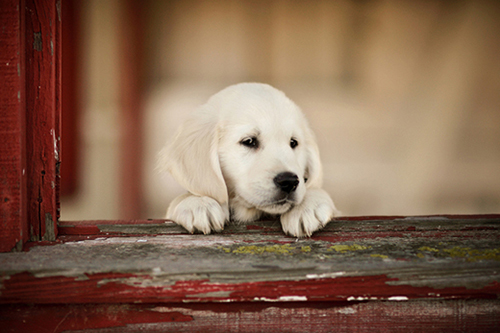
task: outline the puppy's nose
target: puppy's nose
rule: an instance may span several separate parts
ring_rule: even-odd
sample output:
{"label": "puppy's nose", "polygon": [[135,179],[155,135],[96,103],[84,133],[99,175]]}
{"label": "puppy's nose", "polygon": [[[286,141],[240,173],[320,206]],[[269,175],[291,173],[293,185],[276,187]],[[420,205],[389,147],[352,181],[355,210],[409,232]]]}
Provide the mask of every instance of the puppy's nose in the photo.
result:
{"label": "puppy's nose", "polygon": [[278,174],[273,180],[276,186],[283,191],[287,193],[290,193],[294,191],[297,187],[299,183],[299,179],[297,175],[293,173],[289,172],[285,172]]}

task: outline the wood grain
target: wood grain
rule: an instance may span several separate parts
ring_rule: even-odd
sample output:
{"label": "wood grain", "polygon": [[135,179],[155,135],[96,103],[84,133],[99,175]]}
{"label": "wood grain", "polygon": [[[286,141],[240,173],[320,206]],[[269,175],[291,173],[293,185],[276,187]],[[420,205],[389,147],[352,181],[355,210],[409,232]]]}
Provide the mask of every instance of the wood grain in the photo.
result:
{"label": "wood grain", "polygon": [[77,305],[20,305],[0,306],[0,324],[6,332],[48,332],[52,333],[73,331],[84,332],[281,332],[463,332],[493,332],[500,326],[500,304],[496,301],[459,300],[454,301],[382,302],[338,302],[240,303],[218,304],[208,303],[163,305],[153,304],[99,304]]}
{"label": "wood grain", "polygon": [[[3,277],[0,303],[40,303],[141,302],[236,302],[257,301],[272,302],[295,301],[352,301],[385,300],[405,301],[413,299],[464,299],[477,298],[496,299],[500,293],[500,216],[477,216],[473,218],[437,217],[338,219],[331,222],[326,229],[309,238],[299,240],[283,235],[278,221],[268,221],[245,225],[230,225],[221,234],[193,235],[184,233],[183,229],[171,223],[115,224],[95,224],[91,230],[100,231],[96,234],[75,235],[65,230],[56,242],[44,242],[45,246],[32,246],[28,252],[0,255],[0,273]],[[67,222],[63,229],[71,229]]]}
{"label": "wood grain", "polygon": [[34,241],[43,240],[55,240],[57,233],[57,221],[59,214],[58,200],[60,155],[61,69],[61,52],[60,43],[61,23],[60,0],[25,0],[25,32],[21,35],[25,40],[25,65],[26,137],[28,192],[28,220],[30,228],[30,239]]}
{"label": "wood grain", "polygon": [[19,9],[19,1],[13,0],[0,1],[0,80],[2,88],[0,90],[0,221],[1,225],[0,240],[0,252],[4,252],[22,248],[22,244],[28,240],[28,230],[26,222],[26,166],[24,145],[25,127],[25,120],[23,112],[24,102],[23,104],[24,88],[23,84],[22,43],[20,32],[21,15]]}

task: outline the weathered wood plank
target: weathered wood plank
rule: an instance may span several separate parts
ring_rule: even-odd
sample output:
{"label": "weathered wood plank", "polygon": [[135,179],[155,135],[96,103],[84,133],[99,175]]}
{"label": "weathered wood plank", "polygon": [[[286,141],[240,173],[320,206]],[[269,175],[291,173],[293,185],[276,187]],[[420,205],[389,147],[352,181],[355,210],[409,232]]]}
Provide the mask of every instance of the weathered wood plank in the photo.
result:
{"label": "weathered wood plank", "polygon": [[24,146],[25,120],[23,116],[22,107],[23,82],[21,73],[22,67],[22,46],[20,32],[21,13],[19,9],[19,1],[15,0],[0,1],[0,82],[1,86],[0,93],[0,224],[1,228],[0,237],[0,252],[10,251],[14,249],[20,250],[28,238],[28,230],[26,222],[26,166]]}
{"label": "weathered wood plank", "polygon": [[[497,298],[500,293],[500,216],[484,216],[475,218],[425,217],[387,219],[339,219],[311,238],[298,240],[282,234],[278,221],[230,226],[222,233],[211,235],[190,235],[171,223],[162,224],[128,225],[96,225],[101,233],[97,235],[61,235],[58,243],[32,247],[29,252],[0,254],[1,293],[0,303],[31,302],[36,303],[135,302],[166,302],[327,301]],[[150,235],[162,228],[166,234]]]}
{"label": "weathered wood plank", "polygon": [[28,189],[28,220],[30,224],[30,237],[32,241],[45,240],[55,240],[57,233],[57,221],[59,214],[58,200],[60,153],[61,73],[61,52],[60,43],[61,23],[60,0],[26,0],[22,9],[24,16],[24,30],[22,36],[25,40],[25,95],[26,131],[27,169]]}
{"label": "weathered wood plank", "polygon": [[453,301],[383,302],[316,302],[266,303],[212,304],[203,303],[195,304],[152,305],[134,304],[119,305],[115,304],[67,305],[18,305],[0,306],[0,324],[5,332],[63,332],[67,331],[90,332],[280,332],[390,332],[413,331],[426,332],[493,332],[500,324],[500,302],[493,300],[458,300]]}

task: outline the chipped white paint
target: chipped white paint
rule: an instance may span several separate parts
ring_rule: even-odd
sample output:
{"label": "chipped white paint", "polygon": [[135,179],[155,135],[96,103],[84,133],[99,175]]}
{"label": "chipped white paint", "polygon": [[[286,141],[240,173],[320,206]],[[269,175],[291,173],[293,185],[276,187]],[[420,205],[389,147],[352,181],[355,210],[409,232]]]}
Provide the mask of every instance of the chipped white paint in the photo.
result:
{"label": "chipped white paint", "polygon": [[64,245],[80,245],[90,246],[112,244],[126,244],[142,242],[148,242],[148,244],[162,244],[170,248],[180,249],[185,248],[205,247],[224,246],[229,246],[233,244],[239,243],[239,241],[217,236],[205,237],[196,237],[196,235],[177,235],[173,237],[166,235],[160,235],[152,237],[121,237],[99,238],[74,242],[68,242]]}
{"label": "chipped white paint", "polygon": [[280,298],[279,296],[279,301],[307,301],[307,297],[305,296],[281,296]]}
{"label": "chipped white paint", "polygon": [[59,161],[59,153],[57,147],[57,140],[56,138],[54,129],[50,129],[50,133],[53,139],[54,153],[54,154],[56,161]]}
{"label": "chipped white paint", "polygon": [[202,298],[215,298],[226,299],[230,298],[231,294],[232,291],[213,291],[209,292],[193,294],[187,294],[186,297],[189,298],[197,298],[195,299]]}
{"label": "chipped white paint", "polygon": [[357,313],[357,310],[354,309],[350,307],[346,307],[348,308],[343,308],[338,310],[337,312],[343,314],[353,314]]}
{"label": "chipped white paint", "polygon": [[274,302],[289,302],[302,301],[306,301],[308,300],[306,296],[281,296],[278,298],[256,297],[252,300],[255,301]]}
{"label": "chipped white paint", "polygon": [[347,301],[361,301],[368,300],[371,298],[369,297],[364,297],[360,296],[356,297],[355,296],[351,296],[347,298]]}
{"label": "chipped white paint", "polygon": [[344,271],[340,271],[342,272],[334,272],[318,274],[307,274],[306,277],[308,279],[312,279],[329,278],[333,278],[344,275],[347,273]]}
{"label": "chipped white paint", "polygon": [[388,298],[389,301],[408,301],[408,297],[404,296],[393,296]]}

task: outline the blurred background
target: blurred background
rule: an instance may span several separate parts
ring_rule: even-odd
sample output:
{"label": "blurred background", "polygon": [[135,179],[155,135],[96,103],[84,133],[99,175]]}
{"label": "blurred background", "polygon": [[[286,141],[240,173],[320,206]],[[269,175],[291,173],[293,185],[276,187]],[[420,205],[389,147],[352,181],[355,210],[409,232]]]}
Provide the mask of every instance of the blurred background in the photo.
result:
{"label": "blurred background", "polygon": [[324,166],[324,186],[344,215],[399,215],[500,213],[500,6],[498,1],[311,0],[307,1],[267,0],[213,1],[191,0],[154,1],[120,0],[63,0],[63,121],[61,215],[62,220],[163,218],[169,202],[183,191],[170,177],[155,170],[156,155],[189,112],[205,102],[209,96],[228,85],[245,81],[266,82],[282,90],[302,108],[317,136]]}

